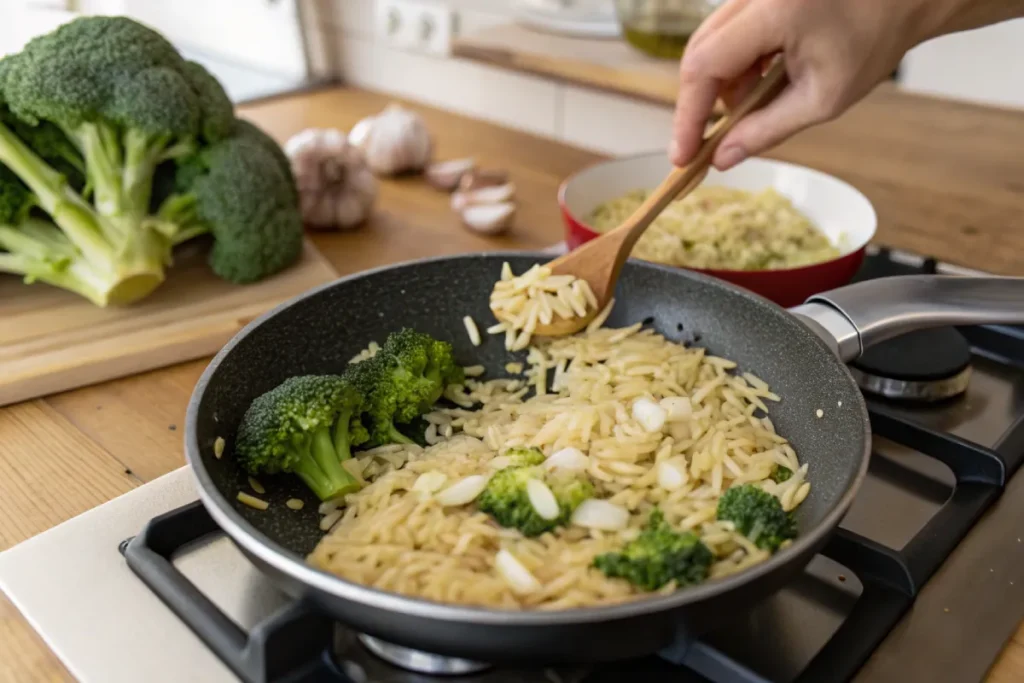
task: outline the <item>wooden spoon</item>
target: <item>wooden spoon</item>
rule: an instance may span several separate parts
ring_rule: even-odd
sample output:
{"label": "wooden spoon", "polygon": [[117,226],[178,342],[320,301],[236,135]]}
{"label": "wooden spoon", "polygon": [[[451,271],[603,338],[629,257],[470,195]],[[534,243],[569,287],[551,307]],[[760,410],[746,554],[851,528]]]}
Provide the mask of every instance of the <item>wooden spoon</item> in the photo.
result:
{"label": "wooden spoon", "polygon": [[553,275],[571,274],[588,282],[600,305],[585,317],[567,319],[556,317],[548,324],[538,324],[534,332],[537,336],[558,336],[571,335],[587,326],[606,306],[613,296],[622,267],[642,233],[674,199],[686,195],[701,184],[706,176],[717,146],[741,118],[766,104],[779,94],[788,82],[785,64],[781,57],[777,57],[774,63],[747,97],[733,110],[718,120],[706,134],[703,142],[693,161],[686,167],[673,169],[665,180],[623,224],[547,264]]}

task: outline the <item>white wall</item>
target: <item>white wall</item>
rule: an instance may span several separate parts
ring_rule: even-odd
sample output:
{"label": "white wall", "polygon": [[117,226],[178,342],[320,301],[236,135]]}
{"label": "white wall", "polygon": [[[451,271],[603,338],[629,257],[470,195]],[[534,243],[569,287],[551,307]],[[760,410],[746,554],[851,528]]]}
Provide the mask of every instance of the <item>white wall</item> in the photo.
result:
{"label": "white wall", "polygon": [[1017,108],[1024,107],[1024,18],[984,28],[938,38],[921,45],[908,53],[902,68],[902,86],[911,91],[942,95],[987,104]]}
{"label": "white wall", "polygon": [[[393,49],[375,33],[374,0],[325,0],[315,22],[316,42],[325,46],[319,70],[339,72],[347,83],[416,100],[503,125],[613,155],[663,149],[667,143],[671,121],[670,107],[652,105],[627,98],[567,85],[458,58],[410,53]],[[513,0],[448,0],[443,3],[457,11],[459,31],[470,32],[494,24],[507,23],[513,16]]]}

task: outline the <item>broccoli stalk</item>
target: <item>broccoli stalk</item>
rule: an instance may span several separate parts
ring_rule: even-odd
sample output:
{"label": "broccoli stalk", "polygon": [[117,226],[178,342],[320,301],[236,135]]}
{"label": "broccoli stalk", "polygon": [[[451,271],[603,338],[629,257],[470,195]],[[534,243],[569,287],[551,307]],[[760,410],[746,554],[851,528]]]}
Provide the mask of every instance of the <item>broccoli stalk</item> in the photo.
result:
{"label": "broccoli stalk", "polygon": [[625,545],[621,551],[601,554],[594,558],[593,566],[609,577],[625,579],[642,590],[655,591],[674,581],[678,587],[700,583],[707,578],[714,554],[691,532],[677,532],[665,521],[662,512],[656,508],[651,514],[639,536]]}
{"label": "broccoli stalk", "polygon": [[251,474],[295,473],[322,500],[334,499],[359,490],[361,483],[341,465],[352,456],[352,447],[365,441],[368,435],[359,420],[363,397],[356,389],[340,376],[294,376],[253,401],[240,423],[236,441],[236,455],[241,465]]}
{"label": "broccoli stalk", "polygon": [[[134,230],[100,214],[71,187],[65,177],[44,161],[4,124],[0,122],[0,162],[18,178],[5,174],[0,182],[6,185],[22,182],[34,196],[30,201],[48,214],[56,225],[54,229],[40,221],[27,222],[34,227],[25,232],[22,223],[7,224],[0,245],[6,252],[0,266],[5,272],[23,275],[29,281],[37,279],[74,291],[100,306],[132,302],[149,294],[163,281],[165,264],[169,256],[169,242],[161,234],[147,230]],[[55,262],[63,265],[55,269]]]}

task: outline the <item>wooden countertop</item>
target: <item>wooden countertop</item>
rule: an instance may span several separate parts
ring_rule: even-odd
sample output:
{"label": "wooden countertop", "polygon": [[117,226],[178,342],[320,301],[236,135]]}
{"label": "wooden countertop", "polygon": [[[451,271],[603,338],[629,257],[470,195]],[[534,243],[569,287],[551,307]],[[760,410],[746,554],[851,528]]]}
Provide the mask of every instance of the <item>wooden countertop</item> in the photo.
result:
{"label": "wooden countertop", "polygon": [[[848,180],[866,193],[875,204],[880,218],[879,242],[969,266],[1007,274],[1024,274],[1024,161],[1017,142],[1024,131],[1024,113],[1014,113],[878,92],[838,121],[805,133],[779,148],[772,156],[813,166]],[[0,551],[182,465],[181,430],[188,398],[207,361],[198,361],[0,409]],[[521,206],[515,231],[497,240],[478,237],[461,228],[447,206],[447,198],[414,179],[384,182],[373,224],[350,234],[315,234],[315,243],[342,274],[421,256],[496,249],[545,247],[562,239],[554,192],[562,178],[599,157],[555,143],[424,107],[418,107],[435,134],[440,158],[475,156],[481,163],[509,170],[519,189]],[[389,98],[361,91],[332,89],[249,105],[242,112],[281,140],[307,126],[351,127],[357,119],[380,110]],[[0,681],[68,681],[73,679],[8,601],[0,597]],[[1024,628],[1008,644],[988,681],[1024,680]]]}

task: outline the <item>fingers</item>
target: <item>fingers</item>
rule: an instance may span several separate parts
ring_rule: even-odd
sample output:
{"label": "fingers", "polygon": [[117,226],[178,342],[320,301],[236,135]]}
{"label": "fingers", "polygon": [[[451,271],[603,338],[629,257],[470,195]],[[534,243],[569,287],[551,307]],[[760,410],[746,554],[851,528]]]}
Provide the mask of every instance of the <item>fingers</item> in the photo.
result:
{"label": "fingers", "polygon": [[723,171],[739,163],[748,157],[760,154],[793,135],[823,119],[822,114],[805,86],[791,84],[772,102],[761,110],[751,113],[737,124],[722,141],[716,151],[713,163],[718,170]]}
{"label": "fingers", "polygon": [[719,95],[729,110],[734,109],[754,88],[762,76],[762,70],[759,62],[757,65],[749,69],[736,79],[724,85],[721,90]]}
{"label": "fingers", "polygon": [[[761,57],[776,51],[781,47],[782,35],[776,28],[777,22],[766,17],[763,8],[767,3],[737,2],[737,7],[732,9],[718,25],[689,46],[681,62],[680,73],[680,87],[674,119],[670,158],[675,165],[682,166],[688,163],[699,147],[706,123],[723,84],[740,77],[757,64]],[[731,7],[731,3],[718,10],[722,12]]]}

